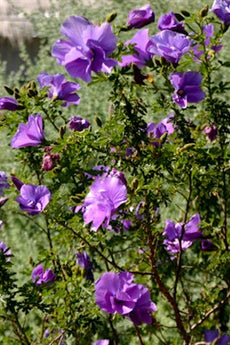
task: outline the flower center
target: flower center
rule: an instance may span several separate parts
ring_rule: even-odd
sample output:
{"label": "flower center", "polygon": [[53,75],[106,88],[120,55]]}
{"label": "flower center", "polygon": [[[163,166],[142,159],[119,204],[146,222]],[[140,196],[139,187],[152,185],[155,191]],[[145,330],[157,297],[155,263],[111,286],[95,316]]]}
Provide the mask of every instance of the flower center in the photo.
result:
{"label": "flower center", "polygon": [[32,208],[35,208],[36,204],[37,203],[33,200],[28,200],[27,205]]}
{"label": "flower center", "polygon": [[181,97],[185,96],[185,91],[183,89],[179,89],[177,92],[177,94]]}

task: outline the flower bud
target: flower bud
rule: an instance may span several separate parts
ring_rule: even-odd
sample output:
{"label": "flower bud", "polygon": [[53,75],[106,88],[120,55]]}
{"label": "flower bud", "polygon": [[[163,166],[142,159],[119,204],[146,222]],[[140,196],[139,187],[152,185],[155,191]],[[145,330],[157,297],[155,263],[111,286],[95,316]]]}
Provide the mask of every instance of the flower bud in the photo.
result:
{"label": "flower bud", "polygon": [[14,94],[14,90],[9,87],[6,85],[4,85],[5,90],[6,90],[9,95],[13,95]]}
{"label": "flower bud", "polygon": [[207,4],[206,6],[201,9],[199,13],[199,16],[202,18],[207,16],[209,8]]}
{"label": "flower bud", "polygon": [[117,13],[115,12],[113,12],[109,14],[106,20],[106,22],[110,23],[111,22],[117,17]]}
{"label": "flower bud", "polygon": [[190,17],[190,13],[189,12],[185,10],[181,10],[182,15],[186,17]]}

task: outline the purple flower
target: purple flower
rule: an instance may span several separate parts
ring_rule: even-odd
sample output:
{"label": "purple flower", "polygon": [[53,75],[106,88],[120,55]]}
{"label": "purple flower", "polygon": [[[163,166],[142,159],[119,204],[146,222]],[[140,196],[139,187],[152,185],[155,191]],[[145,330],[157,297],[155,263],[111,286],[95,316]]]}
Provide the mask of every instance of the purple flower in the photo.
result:
{"label": "purple flower", "polygon": [[100,278],[95,284],[95,300],[98,305],[102,310],[107,312],[111,314],[119,313],[120,315],[124,315],[130,318],[135,325],[139,325],[143,323],[151,324],[152,320],[150,313],[157,310],[155,304],[151,301],[149,292],[148,288],[141,284],[137,284],[133,283],[133,274],[127,272],[123,272],[117,273],[109,272],[103,274]]}
{"label": "purple flower", "polygon": [[110,23],[104,23],[98,26],[92,24],[84,18],[79,16],[71,16],[62,24],[61,33],[67,37],[69,41],[63,40],[59,40],[53,45],[52,55],[56,58],[58,63],[64,66],[69,74],[75,78],[80,78],[87,82],[91,82],[91,72],[99,73],[100,71],[110,73],[112,68],[118,63],[113,59],[109,58],[110,54],[116,49],[116,37],[113,33]]}
{"label": "purple flower", "polygon": [[216,344],[219,345],[229,345],[230,343],[230,335],[225,334],[221,336],[218,340]]}
{"label": "purple flower", "polygon": [[34,269],[32,272],[32,280],[36,285],[47,284],[48,282],[48,285],[53,283],[55,278],[55,274],[53,273],[51,269],[48,269],[44,271],[43,266],[43,264],[41,264],[34,268]]}
{"label": "purple flower", "polygon": [[80,102],[80,97],[76,94],[76,90],[80,90],[80,86],[78,83],[66,81],[64,75],[60,74],[52,75],[47,74],[49,73],[44,72],[39,75],[37,79],[40,84],[41,88],[45,87],[49,87],[48,92],[48,97],[52,99],[57,99],[65,101],[62,105],[63,106],[68,106],[72,104],[78,105]]}
{"label": "purple flower", "polygon": [[[88,179],[94,179],[98,177],[98,175],[102,175],[104,176],[108,175],[105,173],[109,173],[110,167],[102,165],[99,165],[92,168],[92,169],[94,173],[94,174],[93,174],[86,172],[84,174],[87,178]],[[95,175],[95,171],[98,174],[96,175]]]}
{"label": "purple flower", "polygon": [[[211,40],[210,39],[214,34],[214,25],[212,24],[208,24],[203,27],[203,34],[204,34],[206,38],[204,44],[205,42],[205,46],[207,46],[211,44]],[[222,49],[222,45],[211,45],[211,49],[215,51],[215,53],[216,53]]]}
{"label": "purple flower", "polygon": [[109,345],[109,340],[107,339],[103,339],[99,340],[95,342],[94,341],[94,345]]}
{"label": "purple flower", "polygon": [[156,312],[157,310],[156,306],[151,300],[149,291],[147,287],[141,284],[135,284],[138,289],[138,298],[134,308],[127,316],[129,317],[134,324],[139,326],[143,323],[151,324],[152,320],[150,313],[151,311]]}
{"label": "purple flower", "polygon": [[94,281],[93,274],[93,265],[88,254],[86,252],[80,253],[82,252],[79,252],[75,254],[77,258],[78,265],[84,270],[86,271],[86,279],[89,280]]}
{"label": "purple flower", "polygon": [[11,250],[9,249],[8,248],[5,244],[4,242],[0,241],[0,252],[2,252],[7,258],[7,262],[11,261],[10,260]]}
{"label": "purple flower", "polygon": [[206,126],[204,130],[203,129],[203,133],[206,133],[207,134],[207,138],[211,141],[214,141],[216,139],[218,132],[217,134],[217,129],[215,125],[211,125],[213,126],[208,127],[210,126]]}
{"label": "purple flower", "polygon": [[159,147],[159,140],[164,133],[168,133],[168,135],[169,135],[173,134],[174,130],[173,124],[169,121],[172,119],[173,115],[173,114],[168,117],[164,119],[156,125],[154,124],[156,123],[149,123],[147,126],[147,135],[151,140],[151,142],[154,146]]}
{"label": "purple flower", "polygon": [[69,128],[72,130],[81,132],[82,131],[85,129],[86,129],[92,125],[86,120],[82,118],[77,116],[74,116],[70,118],[69,124]]}
{"label": "purple flower", "polygon": [[5,110],[14,111],[18,109],[18,103],[14,98],[10,97],[2,97],[4,98],[0,98],[0,110]]}
{"label": "purple flower", "polygon": [[205,342],[209,343],[210,344],[217,339],[217,342],[216,340],[215,344],[220,345],[228,345],[230,342],[230,335],[226,335],[226,334],[219,337],[219,331],[217,330],[205,330],[204,334]]}
{"label": "purple flower", "polygon": [[205,97],[205,93],[201,90],[200,86],[202,79],[202,77],[200,73],[196,72],[189,72],[183,73],[177,72],[179,73],[171,73],[170,76],[170,81],[174,88],[175,88],[175,92],[172,97],[173,101],[178,104],[181,108],[185,108],[187,107],[187,103],[196,103],[204,99]]}
{"label": "purple flower", "polygon": [[45,208],[49,202],[50,200],[51,194],[49,190],[46,186],[42,185],[37,186],[35,185],[29,185],[23,184],[20,189],[20,196],[16,198],[16,200],[19,204],[21,209],[31,215],[35,215],[41,213]]}
{"label": "purple flower", "polygon": [[[214,25],[212,24],[208,24],[203,27],[203,34],[205,37],[204,45],[210,49],[208,50],[212,50],[216,53],[218,52],[222,49],[222,45],[213,45],[210,46],[211,43],[211,37],[213,36],[214,32]],[[198,44],[197,44],[190,49],[193,51],[194,56],[194,60],[198,62],[203,61],[200,59],[204,52],[202,45]],[[209,52],[207,56],[208,58],[210,57],[210,53]]]}
{"label": "purple flower", "polygon": [[122,61],[123,62],[119,63],[122,67],[124,67],[133,63],[134,64],[141,68],[145,66],[147,61],[151,60],[152,56],[153,55],[146,51],[146,48],[149,41],[148,29],[144,29],[139,31],[134,35],[132,39],[126,42],[125,45],[131,44],[135,46],[133,48],[136,53],[135,53],[131,55],[123,55],[122,57]]}
{"label": "purple flower", "polygon": [[44,333],[44,338],[48,338],[50,336],[50,332],[51,333],[49,329],[46,329]]}
{"label": "purple flower", "polygon": [[215,245],[213,245],[213,244],[210,240],[206,239],[203,239],[201,242],[201,249],[204,251],[213,251],[217,249]]}
{"label": "purple flower", "polygon": [[132,223],[130,219],[122,219],[122,217],[126,214],[122,212],[119,212],[119,214],[114,214],[111,218],[111,224],[106,227],[111,231],[116,233],[120,233],[122,229],[125,232],[129,230],[132,225]]}
{"label": "purple flower", "polygon": [[20,191],[21,187],[25,184],[15,176],[13,175],[11,175],[11,180],[16,188],[17,188],[18,191]]}
{"label": "purple flower", "polygon": [[132,225],[132,223],[130,219],[125,219],[127,220],[121,220],[121,222],[123,226],[123,231],[128,231]]}
{"label": "purple flower", "polygon": [[192,41],[188,37],[183,34],[178,33],[170,30],[164,30],[156,34],[151,37],[149,42],[147,45],[146,50],[151,54],[159,55],[163,57],[170,62],[174,64],[178,63],[180,59],[190,48]]}
{"label": "purple flower", "polygon": [[209,330],[205,330],[204,333],[205,342],[213,342],[217,337],[218,339],[219,331],[217,330],[213,330],[215,331]]}
{"label": "purple flower", "polygon": [[181,33],[184,33],[184,25],[182,22],[178,22],[173,12],[169,12],[169,13],[163,15],[159,18],[158,23],[158,29],[161,30],[170,30]]}
{"label": "purple flower", "polygon": [[23,124],[23,123],[19,124],[18,129],[16,133],[13,137],[11,141],[11,147],[14,148],[20,148],[30,146],[39,146],[44,138],[43,123],[42,116],[39,114],[36,115],[30,115],[27,124]]}
{"label": "purple flower", "polygon": [[181,238],[183,226],[183,223],[176,223],[176,225],[173,221],[169,220],[166,220],[166,226],[163,235],[167,236],[167,240],[166,238],[163,243],[166,247],[166,249],[170,254],[174,254],[180,251],[180,240],[181,242],[181,249],[184,250],[188,249],[192,244],[195,240],[199,239],[202,235],[202,231],[198,231],[200,226],[200,217],[198,213],[191,217],[189,221],[185,224],[184,229],[184,233],[182,237],[183,238]]}
{"label": "purple flower", "polygon": [[127,24],[129,28],[137,28],[139,29],[150,23],[154,22],[155,20],[155,15],[151,8],[149,4],[146,4],[146,5],[138,9],[133,10],[129,12]]}
{"label": "purple flower", "polygon": [[149,138],[150,136],[151,142],[154,146],[159,147],[159,141],[157,140],[154,141],[154,139],[158,139],[161,138],[162,135],[167,132],[166,126],[160,122],[159,124],[155,125],[155,123],[149,123],[147,126],[147,134]]}
{"label": "purple flower", "polygon": [[215,0],[212,6],[211,11],[215,13],[218,18],[223,22],[224,22],[225,25],[229,25],[230,23],[230,1],[224,0]]}
{"label": "purple flower", "polygon": [[112,216],[114,215],[119,206],[127,201],[127,194],[126,181],[123,173],[114,170],[113,169],[109,175],[98,176],[93,183],[90,188],[90,192],[86,195],[84,203],[82,208],[85,225],[86,224],[92,223],[91,229],[96,232],[103,223],[104,228],[108,226]]}
{"label": "purple flower", "polygon": [[174,116],[174,114],[172,114],[170,115],[162,120],[161,119],[161,123],[165,125],[167,133],[169,134],[167,135],[171,135],[173,134],[175,130],[175,126],[172,121],[171,121]]}
{"label": "purple flower", "polygon": [[[65,333],[65,331],[63,330],[56,331],[58,330],[54,328],[53,329],[49,330],[51,329],[46,329],[44,333],[44,338],[46,338],[50,337],[51,334],[55,334],[56,336],[55,338],[57,339],[57,335],[59,334],[58,340],[59,340],[58,344],[61,345],[65,345],[64,341],[63,341]],[[51,342],[52,344],[52,341]]]}
{"label": "purple flower", "polygon": [[4,171],[0,171],[0,195],[4,196],[3,190],[4,188],[8,189],[10,187],[7,181],[7,177]]}

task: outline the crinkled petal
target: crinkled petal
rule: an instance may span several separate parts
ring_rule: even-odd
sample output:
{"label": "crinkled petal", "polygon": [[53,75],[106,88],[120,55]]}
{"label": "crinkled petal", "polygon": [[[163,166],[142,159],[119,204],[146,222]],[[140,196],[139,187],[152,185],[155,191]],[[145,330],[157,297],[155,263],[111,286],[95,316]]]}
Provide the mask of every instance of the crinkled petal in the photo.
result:
{"label": "crinkled petal", "polygon": [[72,43],[65,40],[57,40],[53,46],[52,51],[52,56],[56,58],[58,63],[61,65],[64,65],[65,63],[65,59],[66,53],[67,55],[72,48],[73,50],[74,45]]}
{"label": "crinkled petal", "polygon": [[85,45],[84,34],[88,27],[91,26],[90,22],[86,19],[80,16],[71,16],[62,24],[61,33],[70,39],[71,43],[72,43],[77,46],[81,47]]}
{"label": "crinkled petal", "polygon": [[115,50],[116,46],[117,39],[115,35],[113,34],[111,24],[109,23],[103,23],[99,26],[96,26],[94,27],[93,34],[91,38],[98,42],[98,45],[105,51],[107,56],[109,55]]}
{"label": "crinkled petal", "polygon": [[90,82],[91,80],[91,61],[88,57],[84,55],[79,51],[75,48],[74,48],[66,55],[65,60],[65,67],[67,71],[72,77],[76,78],[80,78],[86,82]]}

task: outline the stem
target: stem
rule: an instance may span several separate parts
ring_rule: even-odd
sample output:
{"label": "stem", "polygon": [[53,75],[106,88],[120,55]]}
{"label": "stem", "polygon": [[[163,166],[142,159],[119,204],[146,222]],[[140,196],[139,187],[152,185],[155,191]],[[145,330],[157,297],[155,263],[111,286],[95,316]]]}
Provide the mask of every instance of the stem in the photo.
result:
{"label": "stem", "polygon": [[171,295],[162,281],[159,275],[159,273],[156,267],[155,257],[155,253],[153,245],[153,237],[151,231],[148,226],[147,228],[146,226],[146,232],[148,237],[147,242],[148,240],[148,245],[150,249],[151,254],[150,258],[152,271],[154,278],[159,288],[162,293],[166,298],[171,305],[173,309],[177,326],[179,331],[181,334],[184,340],[186,345],[189,345],[190,341],[190,337],[187,333],[182,322],[180,312],[178,307],[174,299]]}
{"label": "stem", "polygon": [[50,249],[50,252],[52,256],[52,261],[55,268],[56,268],[56,260],[55,262],[54,257],[53,246],[52,241],[50,233],[49,224],[47,216],[45,214],[45,219],[47,228],[46,233],[47,236]]}
{"label": "stem", "polygon": [[22,345],[30,345],[30,343],[23,328],[20,323],[18,317],[18,315],[15,311],[13,312],[14,320],[11,320],[16,333],[20,340]]}
{"label": "stem", "polygon": [[230,296],[230,290],[229,290],[225,298],[222,300],[211,309],[207,312],[206,313],[199,321],[191,326],[191,330],[193,330],[197,328],[199,326],[213,313],[217,310],[224,304],[226,303]]}
{"label": "stem", "polygon": [[141,336],[140,332],[137,325],[135,325],[134,324],[135,328],[140,344],[143,345],[144,345],[144,343]]}
{"label": "stem", "polygon": [[52,256],[52,262],[54,266],[55,270],[58,266],[59,271],[63,273],[63,277],[65,281],[66,279],[65,274],[63,272],[62,266],[59,258],[57,254],[56,257],[56,261],[54,257],[55,257],[54,253],[52,240],[49,227],[49,223],[47,215],[45,213],[46,228],[47,226],[46,234],[47,236],[50,249],[50,252]]}
{"label": "stem", "polygon": [[57,127],[55,123],[51,118],[48,113],[43,106],[42,109],[45,114],[47,118],[53,126],[57,132],[59,132],[59,128]]}
{"label": "stem", "polygon": [[80,238],[83,242],[89,246],[89,248],[94,249],[99,255],[100,256],[104,259],[104,261],[110,264],[114,267],[121,271],[125,270],[114,262],[110,260],[103,254],[100,251],[96,246],[94,246],[82,236],[79,234],[74,230],[66,225],[65,224],[65,228],[69,229],[75,236],[75,237]]}
{"label": "stem", "polygon": [[43,336],[44,336],[45,324],[46,320],[45,322],[46,318],[46,315],[42,320],[41,334],[40,337],[39,341],[42,342]]}
{"label": "stem", "polygon": [[[228,251],[228,247],[229,247],[228,243],[227,232],[227,215],[228,211],[227,206],[228,204],[227,191],[226,176],[225,171],[223,171],[223,196],[224,200],[223,205],[224,219],[223,230],[224,242],[226,251]],[[222,168],[224,169],[224,167]]]}
{"label": "stem", "polygon": [[109,315],[109,323],[112,331],[115,344],[116,345],[120,344],[119,343],[119,339],[118,334],[113,324],[112,317],[112,315]]}
{"label": "stem", "polygon": [[54,344],[57,340],[61,340],[57,343],[60,344],[61,344],[62,339],[63,341],[64,333],[66,332],[62,331],[61,334],[60,334],[49,343],[49,345],[50,345]]}
{"label": "stem", "polygon": [[185,231],[185,225],[187,221],[187,218],[189,210],[191,198],[192,190],[192,183],[191,170],[189,173],[189,194],[187,200],[186,208],[184,216],[182,228],[181,235],[179,239],[179,254],[177,258],[176,279],[175,277],[175,279],[173,297],[176,302],[176,300],[177,288],[180,276],[182,261],[182,252],[183,254],[182,245],[182,241]]}

